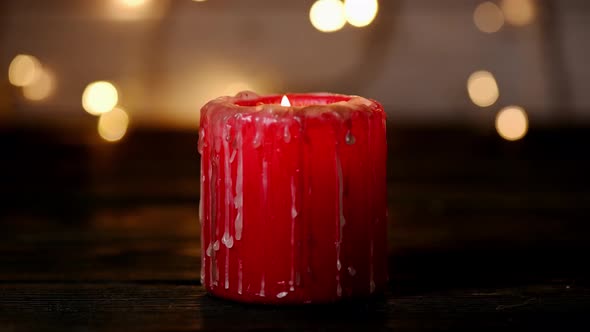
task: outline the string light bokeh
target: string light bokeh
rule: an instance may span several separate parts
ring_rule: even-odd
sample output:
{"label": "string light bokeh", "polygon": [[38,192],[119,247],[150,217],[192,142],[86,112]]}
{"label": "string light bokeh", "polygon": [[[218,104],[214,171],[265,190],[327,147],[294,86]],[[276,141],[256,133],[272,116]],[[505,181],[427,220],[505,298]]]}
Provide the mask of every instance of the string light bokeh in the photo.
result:
{"label": "string light bokeh", "polygon": [[9,66],[8,72],[8,76],[9,82],[15,86],[22,87],[32,84],[38,79],[40,73],[41,67],[39,60],[35,57],[30,55],[23,54],[19,54],[14,57]]}
{"label": "string light bokeh", "polygon": [[111,82],[103,81],[98,81],[89,84],[85,89],[82,96],[82,106],[87,112],[93,115],[99,115],[110,111],[117,105],[119,97],[118,90]]}
{"label": "string light bokeh", "polygon": [[56,82],[54,74],[50,70],[46,68],[39,68],[39,73],[37,79],[33,82],[23,87],[23,96],[27,99],[34,101],[40,101],[45,99],[49,97],[52,93],[56,87]]}
{"label": "string light bokeh", "polygon": [[500,30],[504,24],[504,16],[501,9],[494,3],[489,1],[487,1],[478,5],[475,10],[473,15],[473,19],[475,24],[480,31],[487,33],[492,33],[496,32]]}
{"label": "string light bokeh", "polygon": [[346,15],[344,5],[340,0],[317,0],[310,9],[309,15],[312,25],[318,30],[322,32],[334,32],[343,28],[346,23]]}
{"label": "string light bokeh", "polygon": [[499,91],[498,86],[494,77],[489,71],[481,70],[475,72],[469,76],[467,83],[467,88],[469,96],[472,102],[478,106],[483,107],[487,107],[493,105],[497,100],[499,96]]}
{"label": "string light bokeh", "polygon": [[519,27],[525,26],[531,24],[534,20],[536,16],[536,8],[534,0],[502,0],[500,4],[506,20],[510,24]]}
{"label": "string light bokeh", "polygon": [[514,141],[522,139],[526,134],[528,130],[528,117],[524,109],[518,106],[508,106],[499,111],[496,117],[495,126],[498,133],[501,137],[509,141]]}
{"label": "string light bokeh", "polygon": [[122,139],[125,135],[128,129],[129,123],[129,117],[126,111],[119,107],[117,107],[106,113],[100,115],[98,122],[98,132],[101,138],[109,142],[116,142]]}
{"label": "string light bokeh", "polygon": [[378,13],[379,8],[379,4],[377,0],[345,0],[344,4],[346,19],[349,24],[356,27],[363,27],[367,26],[373,22]]}

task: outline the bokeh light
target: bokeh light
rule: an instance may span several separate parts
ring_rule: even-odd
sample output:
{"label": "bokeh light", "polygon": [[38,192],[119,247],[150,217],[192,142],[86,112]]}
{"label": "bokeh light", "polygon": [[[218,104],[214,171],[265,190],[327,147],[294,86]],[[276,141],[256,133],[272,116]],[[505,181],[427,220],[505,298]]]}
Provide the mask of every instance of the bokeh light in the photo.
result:
{"label": "bokeh light", "polygon": [[30,100],[35,101],[39,101],[45,99],[51,95],[55,88],[55,78],[52,72],[45,68],[39,67],[39,73],[38,78],[31,84],[27,85],[23,87],[23,93],[24,97]]}
{"label": "bokeh light", "polygon": [[88,85],[84,91],[82,97],[82,104],[84,109],[89,113],[93,115],[97,115],[111,111],[118,103],[118,92],[116,87],[112,83],[105,81],[97,81],[99,82],[94,82]]}
{"label": "bokeh light", "polygon": [[318,30],[322,32],[334,32],[340,30],[346,23],[346,17],[344,5],[340,0],[317,0],[311,7],[309,15],[312,25]]}
{"label": "bokeh light", "polygon": [[490,72],[483,70],[472,73],[468,79],[467,88],[469,96],[473,103],[481,107],[486,107],[494,104],[497,100],[499,96],[499,91],[498,86],[494,77]]}
{"label": "bokeh light", "polygon": [[129,7],[137,7],[141,6],[145,4],[147,0],[121,0],[123,4]]}
{"label": "bokeh light", "polygon": [[524,26],[532,23],[535,18],[536,14],[536,9],[534,0],[502,0],[500,5],[505,17],[506,21],[512,25],[517,26]]}
{"label": "bokeh light", "polygon": [[509,106],[502,109],[497,115],[495,124],[498,134],[503,138],[510,141],[515,141],[520,139],[525,136],[528,130],[528,118],[524,108],[517,106]]}
{"label": "bokeh light", "polygon": [[29,55],[19,54],[12,60],[9,66],[8,74],[8,78],[10,83],[16,86],[23,87],[32,84],[39,78],[40,70],[41,66],[39,61],[36,57]]}
{"label": "bokeh light", "polygon": [[115,142],[121,140],[125,135],[127,131],[129,123],[129,118],[126,112],[121,107],[116,107],[111,111],[100,115],[98,123],[98,132],[101,138],[109,142]]}
{"label": "bokeh light", "polygon": [[348,23],[356,27],[363,27],[371,24],[377,15],[379,9],[379,5],[377,0],[345,0],[344,6],[345,10],[346,19]]}
{"label": "bokeh light", "polygon": [[171,1],[157,0],[103,0],[99,2],[104,9],[106,16],[111,19],[123,21],[132,21],[150,19],[160,19],[165,13]]}
{"label": "bokeh light", "polygon": [[501,9],[495,4],[491,2],[487,1],[477,6],[474,12],[473,17],[474,22],[477,28],[481,31],[487,33],[493,33],[499,31],[502,27],[504,23],[504,16]]}

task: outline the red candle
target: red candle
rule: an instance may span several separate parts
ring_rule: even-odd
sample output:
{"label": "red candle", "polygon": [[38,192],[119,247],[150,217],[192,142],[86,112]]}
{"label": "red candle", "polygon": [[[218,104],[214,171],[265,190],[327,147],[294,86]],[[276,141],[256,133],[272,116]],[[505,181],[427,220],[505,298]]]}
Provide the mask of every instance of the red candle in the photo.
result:
{"label": "red candle", "polygon": [[210,102],[202,108],[199,147],[201,155],[201,195],[200,208],[202,255],[201,281],[209,293],[222,298],[251,303],[288,304],[333,302],[346,298],[362,298],[384,290],[387,282],[386,253],[386,157],[385,114],[380,103],[360,97],[331,94],[287,94],[292,106],[280,106],[282,96],[259,96],[250,92],[243,92],[233,97],[221,97]]}

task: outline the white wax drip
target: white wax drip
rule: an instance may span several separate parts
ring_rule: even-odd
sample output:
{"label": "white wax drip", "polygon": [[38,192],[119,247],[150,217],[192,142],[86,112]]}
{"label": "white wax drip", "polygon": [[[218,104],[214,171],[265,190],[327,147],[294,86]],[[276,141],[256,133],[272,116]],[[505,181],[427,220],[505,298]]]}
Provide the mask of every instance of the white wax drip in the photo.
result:
{"label": "white wax drip", "polygon": [[[208,170],[209,192],[209,205],[208,209],[209,223],[210,228],[209,233],[209,238],[212,242],[215,237],[215,224],[216,210],[215,202],[216,192],[214,180],[213,175],[213,162],[211,159],[208,164]],[[207,251],[207,255],[212,258],[209,261],[209,285],[213,286],[215,279],[215,254],[212,243],[210,241]],[[211,158],[213,157],[211,152],[210,157]]]}
{"label": "white wax drip", "polygon": [[290,131],[289,124],[286,124],[284,128],[284,139],[285,143],[289,143],[291,140],[291,135]]}
{"label": "white wax drip", "polygon": [[259,295],[261,297],[265,297],[265,276],[263,273],[261,281],[261,287]]}
{"label": "white wax drip", "polygon": [[235,191],[234,204],[237,210],[237,214],[235,220],[235,236],[236,240],[241,240],[242,236],[243,226],[243,170],[244,166],[243,161],[243,135],[242,131],[241,126],[238,126],[236,130],[237,130],[237,146],[239,151],[237,156],[238,160],[236,175]]}
{"label": "white wax drip", "polygon": [[205,273],[204,257],[203,256],[200,272],[200,278],[201,284],[202,286],[206,286]]}
{"label": "white wax drip", "polygon": [[242,260],[239,260],[238,265],[238,288],[237,292],[241,295],[242,294],[243,274],[243,265]]}
{"label": "white wax drip", "polygon": [[242,213],[238,211],[235,221],[235,236],[236,240],[241,240],[242,235],[243,223],[243,219],[241,214]]}
{"label": "white wax drip", "polygon": [[223,236],[222,238],[222,242],[226,247],[226,248],[230,249],[233,247],[234,243],[233,237],[226,231]]}
{"label": "white wax drip", "polygon": [[212,243],[209,243],[209,244],[206,250],[206,254],[208,257],[212,257],[213,253],[213,250]]}
{"label": "white wax drip", "polygon": [[233,237],[229,234],[230,230],[230,205],[233,200],[232,195],[232,178],[229,153],[230,151],[229,142],[231,138],[230,132],[231,128],[226,122],[223,133],[226,138],[223,142],[224,162],[224,170],[225,202],[225,209],[224,218],[225,222],[224,226],[224,234],[222,238],[222,243],[226,246],[225,263],[225,289],[229,289],[230,249],[233,245]]}
{"label": "white wax drip", "polygon": [[290,280],[289,284],[291,285],[291,289],[293,289],[293,284],[295,276],[295,218],[297,217],[296,204],[296,189],[294,177],[293,175],[291,178],[291,202],[292,200],[291,209],[291,237],[290,241],[291,247],[291,271]]}
{"label": "white wax drip", "polygon": [[355,136],[354,136],[350,130],[346,133],[345,139],[345,143],[348,145],[352,145],[355,144],[356,140]]}
{"label": "white wax drip", "polygon": [[268,195],[268,175],[269,177],[268,170],[268,161],[265,159],[263,159],[262,164],[262,185],[264,201],[265,206],[267,203]]}
{"label": "white wax drip", "polygon": [[233,150],[229,160],[231,164],[232,163],[233,163],[235,159],[236,155],[236,150]]}
{"label": "white wax drip", "polygon": [[255,122],[256,128],[255,132],[255,136],[252,142],[254,148],[257,149],[262,146],[263,140],[264,129],[260,119],[256,119]]}

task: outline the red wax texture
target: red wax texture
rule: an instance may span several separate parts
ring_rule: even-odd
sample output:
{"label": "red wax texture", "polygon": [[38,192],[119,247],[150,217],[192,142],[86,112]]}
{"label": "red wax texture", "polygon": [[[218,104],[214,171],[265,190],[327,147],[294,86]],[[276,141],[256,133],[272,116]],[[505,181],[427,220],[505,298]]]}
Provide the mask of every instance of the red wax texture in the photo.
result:
{"label": "red wax texture", "polygon": [[260,97],[252,93],[241,93],[236,96],[216,99],[202,108],[199,150],[202,156],[200,213],[202,241],[202,262],[201,281],[209,293],[223,298],[252,303],[287,304],[334,302],[346,298],[366,297],[384,290],[387,283],[386,165],[385,113],[379,103],[358,97],[326,94],[288,95],[293,107],[280,107],[281,96]]}

